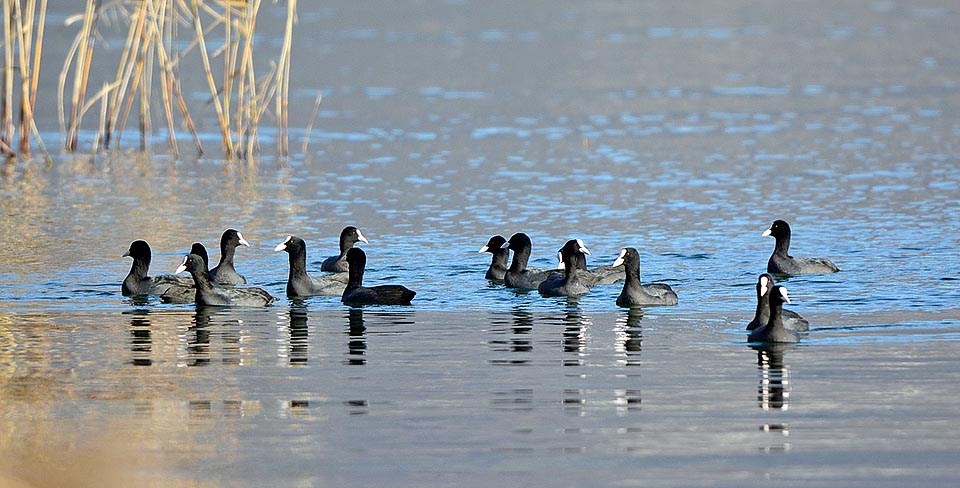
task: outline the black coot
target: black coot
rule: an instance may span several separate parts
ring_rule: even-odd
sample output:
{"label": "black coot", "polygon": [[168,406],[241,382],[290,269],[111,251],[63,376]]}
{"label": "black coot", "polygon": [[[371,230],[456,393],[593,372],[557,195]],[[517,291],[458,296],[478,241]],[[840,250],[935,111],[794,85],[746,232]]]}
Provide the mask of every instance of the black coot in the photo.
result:
{"label": "black coot", "polygon": [[616,266],[622,264],[625,269],[625,280],[623,288],[615,303],[621,307],[627,307],[657,305],[671,306],[678,304],[678,296],[670,286],[665,284],[658,284],[642,285],[640,277],[640,256],[636,248],[624,248],[612,265]]}
{"label": "black coot", "polygon": [[193,278],[196,289],[195,301],[198,306],[225,306],[248,307],[260,307],[269,305],[277,299],[263,289],[252,287],[239,288],[218,286],[213,284],[201,256],[190,254],[185,256],[183,261],[176,271],[178,273],[188,270]]}
{"label": "black coot", "polygon": [[[753,330],[767,323],[770,315],[769,296],[775,284],[772,275],[764,273],[760,275],[756,286],[757,294],[757,306],[754,318],[747,326],[745,330]],[[784,309],[782,311],[782,320],[784,325],[787,329],[799,332],[807,331],[809,327],[808,321],[795,312]]]}
{"label": "black coot", "polygon": [[352,226],[347,226],[342,230],[339,240],[339,246],[340,254],[335,256],[331,256],[324,260],[321,265],[321,271],[334,272],[348,272],[348,264],[345,259],[347,251],[351,248],[358,242],[368,243],[368,241],[362,234],[359,228]]}
{"label": "black coot", "polygon": [[189,285],[192,281],[171,275],[164,275],[152,277],[148,275],[152,256],[151,249],[147,242],[143,240],[134,240],[122,257],[130,257],[134,260],[131,268],[122,283],[121,290],[123,296],[154,295],[161,295],[170,287],[176,285]]}
{"label": "black coot", "polygon": [[502,245],[502,249],[509,249],[513,251],[513,259],[509,268],[504,274],[504,283],[508,288],[531,289],[537,289],[542,282],[552,274],[559,272],[555,269],[545,270],[534,268],[528,268],[527,265],[532,248],[532,243],[529,237],[523,232],[513,234],[507,242]]}
{"label": "black coot", "polygon": [[770,307],[770,315],[767,323],[751,331],[748,337],[748,342],[785,343],[797,342],[801,339],[797,333],[784,327],[782,316],[782,306],[783,302],[790,303],[786,288],[778,285],[773,287],[769,295]]}
{"label": "black coot", "polygon": [[[166,303],[181,304],[192,303],[195,301],[196,289],[192,277],[186,278],[189,282],[185,284],[178,284],[170,287],[160,295],[161,300]],[[204,262],[204,269],[208,269],[208,254],[205,247],[199,241],[192,244],[189,254],[199,255]]]}
{"label": "black coot", "polygon": [[342,274],[332,274],[317,278],[309,276],[306,270],[306,245],[303,239],[290,235],[274,249],[275,252],[286,251],[289,255],[289,272],[286,293],[289,298],[316,296],[338,296],[342,294],[346,284],[346,277]]}
{"label": "black coot", "polygon": [[417,293],[401,285],[383,285],[372,287],[362,287],[362,281],[365,268],[366,258],[365,252],[359,248],[352,248],[348,250],[346,258],[349,264],[349,281],[342,295],[342,302],[349,305],[365,305],[369,304],[392,305],[409,305]]}
{"label": "black coot", "polygon": [[507,240],[502,236],[496,235],[491,237],[485,245],[479,249],[478,253],[492,253],[492,261],[486,273],[485,278],[489,280],[502,281],[508,268],[509,256],[509,249],[502,248]]}
{"label": "black coot", "polygon": [[[622,264],[617,266],[611,265],[599,266],[592,269],[588,269],[586,260],[586,256],[583,252],[576,255],[577,261],[578,277],[580,282],[588,286],[613,284],[625,280],[625,269]],[[558,253],[559,269],[564,269],[564,264],[561,249]]]}
{"label": "black coot", "polygon": [[210,275],[213,282],[221,285],[235,285],[246,284],[246,279],[235,270],[234,263],[234,256],[237,247],[241,245],[250,247],[250,245],[243,237],[241,233],[234,229],[228,229],[221,235],[220,246],[220,260],[218,265],[209,271]]}
{"label": "black coot", "polygon": [[542,282],[538,287],[539,293],[544,296],[558,296],[577,297],[589,293],[589,288],[580,281],[578,276],[581,271],[578,268],[578,262],[585,262],[584,255],[589,254],[588,250],[581,239],[572,239],[567,241],[560,251],[560,261],[564,266],[564,275],[554,274]]}
{"label": "black coot", "polygon": [[788,254],[791,240],[791,230],[789,224],[783,220],[775,220],[769,229],[763,232],[762,236],[772,236],[776,239],[775,249],[768,261],[767,268],[768,273],[788,275],[805,274],[818,274],[839,272],[839,268],[828,259],[818,258],[794,258]]}

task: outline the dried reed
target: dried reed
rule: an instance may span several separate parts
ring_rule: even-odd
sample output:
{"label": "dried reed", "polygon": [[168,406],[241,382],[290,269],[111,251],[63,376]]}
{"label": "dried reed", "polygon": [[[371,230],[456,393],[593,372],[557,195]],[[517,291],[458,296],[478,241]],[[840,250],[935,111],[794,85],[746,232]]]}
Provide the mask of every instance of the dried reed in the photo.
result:
{"label": "dried reed", "polygon": [[[180,0],[115,0],[104,7],[99,0],[87,0],[87,9],[77,19],[82,24],[61,71],[59,104],[61,128],[66,137],[64,146],[67,151],[77,151],[79,132],[84,114],[98,100],[102,101],[100,122],[94,149],[106,149],[118,143],[134,104],[138,102],[141,149],[147,149],[152,126],[151,106],[159,97],[171,151],[178,155],[176,111],[193,137],[198,153],[204,152],[181,88],[180,62],[193,53],[199,55],[220,132],[224,153],[229,158],[251,158],[259,151],[258,128],[273,98],[278,127],[277,150],[282,157],[288,153],[287,132],[287,104],[293,26],[296,15],[296,0],[288,0],[285,36],[278,63],[271,63],[267,73],[258,77],[253,42],[261,0],[184,1]],[[109,11],[129,24],[124,46],[112,80],[104,82],[104,88],[90,101],[85,101],[99,18]],[[191,25],[193,40],[179,51],[179,25]],[[207,46],[207,38],[222,31],[224,41],[221,49],[211,53]],[[64,110],[68,77],[72,80],[69,121]],[[223,70],[219,80],[214,74],[212,58],[222,56]],[[154,87],[154,78],[159,79],[158,87]]]}
{"label": "dried reed", "polygon": [[[2,0],[3,30],[4,40],[3,57],[4,67],[0,76],[0,93],[0,152],[10,156],[16,155],[13,142],[14,135],[18,130],[19,140],[16,145],[21,155],[30,155],[30,135],[34,136],[46,160],[51,160],[40,137],[34,118],[36,95],[40,72],[40,61],[47,6],[47,0],[40,0],[39,7],[36,0]],[[19,124],[15,127],[13,114],[17,85],[15,72],[19,72]]]}

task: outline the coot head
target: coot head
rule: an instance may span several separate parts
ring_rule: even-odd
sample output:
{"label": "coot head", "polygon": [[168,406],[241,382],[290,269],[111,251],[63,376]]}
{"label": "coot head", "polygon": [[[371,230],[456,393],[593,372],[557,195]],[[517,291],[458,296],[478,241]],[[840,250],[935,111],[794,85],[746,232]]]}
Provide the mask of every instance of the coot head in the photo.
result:
{"label": "coot head", "polygon": [[532,246],[532,242],[527,234],[520,232],[512,235],[508,241],[502,244],[501,248],[510,249],[514,250],[515,252],[522,249],[530,249]]}
{"label": "coot head", "polygon": [[503,245],[507,242],[503,236],[499,235],[493,235],[483,247],[479,249],[478,253],[488,253],[495,254],[506,246]]}
{"label": "coot head", "polygon": [[771,236],[777,239],[784,237],[790,237],[791,232],[789,224],[786,221],[778,219],[773,222],[771,226],[767,230],[762,233],[762,236]]}
{"label": "coot head", "polygon": [[300,238],[296,236],[290,235],[285,240],[275,247],[274,251],[276,252],[285,251],[289,253],[292,253],[300,251],[301,252],[305,250],[305,242]]}
{"label": "coot head", "polygon": [[249,242],[245,240],[240,232],[235,229],[230,228],[230,229],[225,230],[221,237],[221,248],[223,248],[227,245],[231,245],[234,247],[241,245],[249,247],[250,246]]}
{"label": "coot head", "polygon": [[134,259],[145,259],[149,260],[151,256],[151,249],[147,242],[143,240],[135,240],[130,245],[127,251],[121,257],[130,257]]}
{"label": "coot head", "polygon": [[206,270],[206,265],[203,260],[202,257],[195,254],[188,254],[183,260],[174,273],[178,274],[184,271],[188,271],[193,275],[200,273]]}

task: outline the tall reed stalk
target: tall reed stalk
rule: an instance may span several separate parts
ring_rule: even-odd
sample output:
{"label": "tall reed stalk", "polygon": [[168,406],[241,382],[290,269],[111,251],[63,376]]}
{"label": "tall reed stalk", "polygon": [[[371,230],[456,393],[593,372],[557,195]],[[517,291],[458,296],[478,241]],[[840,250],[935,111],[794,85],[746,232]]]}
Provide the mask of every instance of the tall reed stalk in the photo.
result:
{"label": "tall reed stalk", "polygon": [[[270,62],[265,74],[254,50],[254,37],[261,0],[116,0],[104,6],[101,0],[87,0],[86,10],[78,19],[81,25],[60,75],[60,117],[66,150],[75,152],[84,114],[97,102],[101,103],[101,117],[94,150],[111,148],[117,144],[135,104],[138,108],[141,149],[146,149],[152,133],[154,104],[159,102],[171,152],[179,154],[176,129],[182,124],[192,135],[198,154],[204,152],[188,105],[181,90],[184,73],[180,69],[181,63],[191,55],[199,56],[225,154],[229,158],[250,158],[259,152],[258,130],[272,99],[277,121],[277,151],[280,156],[288,155],[287,130],[287,103],[293,27],[296,15],[296,0],[288,0],[285,35],[278,62]],[[104,86],[92,99],[87,100],[98,21],[109,10],[128,23],[125,42],[111,80],[103,80]],[[215,51],[208,50],[207,40],[218,33],[223,34],[223,47]],[[180,25],[189,25],[190,42],[180,50]],[[70,115],[65,117],[67,79],[72,81],[69,99]],[[212,59],[222,57],[222,73],[216,77]]]}
{"label": "tall reed stalk", "polygon": [[[34,117],[37,87],[39,82],[42,45],[46,16],[47,0],[40,0],[39,5],[36,0],[2,0],[3,30],[3,67],[0,79],[0,152],[9,156],[15,156],[14,146],[20,154],[26,156],[30,154],[31,146],[30,142],[33,135],[45,158],[50,159],[37,128]],[[19,120],[16,126],[14,120],[15,98],[19,94]],[[19,135],[19,141],[14,145],[15,133]],[[17,93],[17,84],[19,80],[19,93]]]}

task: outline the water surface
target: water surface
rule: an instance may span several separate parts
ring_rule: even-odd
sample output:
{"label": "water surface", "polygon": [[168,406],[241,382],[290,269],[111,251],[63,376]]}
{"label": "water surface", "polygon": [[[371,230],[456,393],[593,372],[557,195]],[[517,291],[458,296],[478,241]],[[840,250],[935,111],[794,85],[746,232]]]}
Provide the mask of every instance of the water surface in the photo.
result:
{"label": "water surface", "polygon": [[[546,486],[768,486],[894,486],[944,484],[957,479],[953,390],[958,380],[953,353],[960,338],[958,294],[958,77],[956,10],[950,3],[887,2],[801,5],[696,2],[511,4],[462,2],[302,5],[295,49],[294,94],[305,108],[322,92],[325,100],[305,151],[281,161],[271,157],[268,129],[261,158],[249,163],[163,156],[161,133],[152,154],[59,155],[51,166],[14,160],[2,169],[0,276],[0,399],[3,409],[0,475],[40,484],[290,486]],[[623,246],[640,248],[643,280],[670,283],[679,293],[680,305],[631,314],[614,306],[618,286],[600,286],[575,302],[510,291],[482,279],[489,257],[475,253],[492,234],[530,233],[534,266],[551,267],[564,240],[580,236],[591,250],[590,264],[611,263]],[[153,273],[172,273],[193,241],[205,243],[216,261],[218,236],[227,227],[239,228],[253,246],[237,250],[237,270],[281,299],[269,309],[214,310],[121,298],[118,287],[131,262],[120,256],[133,239],[146,239],[154,249]],[[369,238],[367,283],[403,283],[419,292],[413,306],[348,309],[335,298],[285,299],[286,255],[271,250],[290,233],[306,239],[311,272],[335,250],[338,231],[352,223]],[[794,256],[830,257],[843,272],[788,279],[793,308],[811,321],[811,330],[797,346],[759,350],[746,345],[743,328],[753,314],[755,277],[763,271],[774,242],[759,235],[777,217],[792,222]],[[260,24],[279,33],[282,15],[267,14]],[[291,133],[303,138],[309,110],[304,108]],[[51,117],[41,130],[56,141],[56,120]],[[213,118],[199,123],[216,145]]]}

